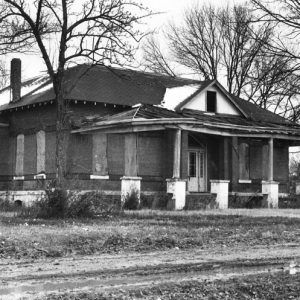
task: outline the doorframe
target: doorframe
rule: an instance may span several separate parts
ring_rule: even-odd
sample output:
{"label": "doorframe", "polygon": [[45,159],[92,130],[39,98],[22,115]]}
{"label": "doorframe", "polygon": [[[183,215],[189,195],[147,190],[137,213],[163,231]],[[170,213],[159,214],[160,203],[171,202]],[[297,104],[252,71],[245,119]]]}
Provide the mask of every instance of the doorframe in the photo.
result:
{"label": "doorframe", "polygon": [[[191,151],[195,151],[199,154],[202,150],[204,153],[204,186],[203,191],[198,191],[199,194],[200,193],[204,193],[208,191],[208,184],[207,179],[208,181],[207,174],[207,169],[208,165],[207,160],[208,155],[207,154],[207,146],[205,143],[205,145],[197,147],[196,146],[190,147],[188,147],[188,162],[187,166],[188,170],[188,178],[189,176],[189,152]],[[200,176],[200,155],[197,159],[199,163],[199,174]],[[190,192],[188,189],[188,183],[187,185],[187,192],[190,193],[197,193],[197,192]],[[199,178],[201,177],[197,177]],[[201,179],[197,179],[199,180]],[[198,183],[199,185],[199,182]]]}

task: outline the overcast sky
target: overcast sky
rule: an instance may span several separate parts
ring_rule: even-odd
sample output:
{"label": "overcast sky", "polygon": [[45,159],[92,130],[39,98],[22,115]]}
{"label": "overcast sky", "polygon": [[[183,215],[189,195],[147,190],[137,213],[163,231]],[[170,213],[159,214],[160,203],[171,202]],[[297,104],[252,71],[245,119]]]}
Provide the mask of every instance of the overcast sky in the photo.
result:
{"label": "overcast sky", "polygon": [[[150,30],[162,28],[170,21],[174,21],[176,22],[180,21],[182,14],[185,9],[190,7],[195,4],[210,4],[222,6],[225,5],[231,5],[235,3],[242,3],[246,0],[142,0],[142,3],[148,7],[154,12],[160,12],[160,14],[153,16],[147,20],[147,27]],[[15,57],[20,57],[22,60],[22,78],[28,78],[33,77],[37,75],[45,69],[43,62],[39,55],[26,55],[25,57],[17,54],[12,56]],[[9,63],[11,56],[4,59],[7,63],[7,68],[9,68]]]}

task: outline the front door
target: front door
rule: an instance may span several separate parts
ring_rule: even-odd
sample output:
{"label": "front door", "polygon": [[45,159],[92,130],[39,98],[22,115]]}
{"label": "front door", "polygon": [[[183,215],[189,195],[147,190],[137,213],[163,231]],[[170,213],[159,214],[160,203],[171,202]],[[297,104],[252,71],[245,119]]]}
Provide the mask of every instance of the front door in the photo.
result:
{"label": "front door", "polygon": [[206,191],[206,157],[204,149],[196,149],[194,150],[189,150],[188,161],[188,191],[191,192],[202,192]]}

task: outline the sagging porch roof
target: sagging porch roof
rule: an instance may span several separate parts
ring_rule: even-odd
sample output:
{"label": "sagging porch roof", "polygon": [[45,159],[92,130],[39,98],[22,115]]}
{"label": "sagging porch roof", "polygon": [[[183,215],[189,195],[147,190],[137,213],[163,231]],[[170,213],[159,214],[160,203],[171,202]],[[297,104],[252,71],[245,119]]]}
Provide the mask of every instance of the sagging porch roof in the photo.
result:
{"label": "sagging porch roof", "polygon": [[142,105],[118,114],[101,117],[97,116],[85,117],[78,121],[73,122],[75,129],[71,132],[75,133],[88,134],[95,131],[114,132],[148,131],[157,130],[163,130],[167,128],[181,128],[185,130],[225,136],[237,136],[270,137],[294,140],[300,140],[300,125],[289,122],[285,124],[274,123],[267,121],[257,121],[244,118],[239,116],[215,114],[186,109],[181,112],[175,112],[164,108],[151,105]]}

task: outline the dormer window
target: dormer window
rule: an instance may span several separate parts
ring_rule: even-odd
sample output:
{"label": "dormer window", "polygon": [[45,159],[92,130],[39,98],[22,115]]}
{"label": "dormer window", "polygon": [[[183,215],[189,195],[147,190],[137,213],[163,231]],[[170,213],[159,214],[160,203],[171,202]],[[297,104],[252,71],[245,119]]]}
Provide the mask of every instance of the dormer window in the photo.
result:
{"label": "dormer window", "polygon": [[207,91],[206,104],[206,108],[207,112],[209,112],[216,113],[217,107],[217,93],[213,91]]}

